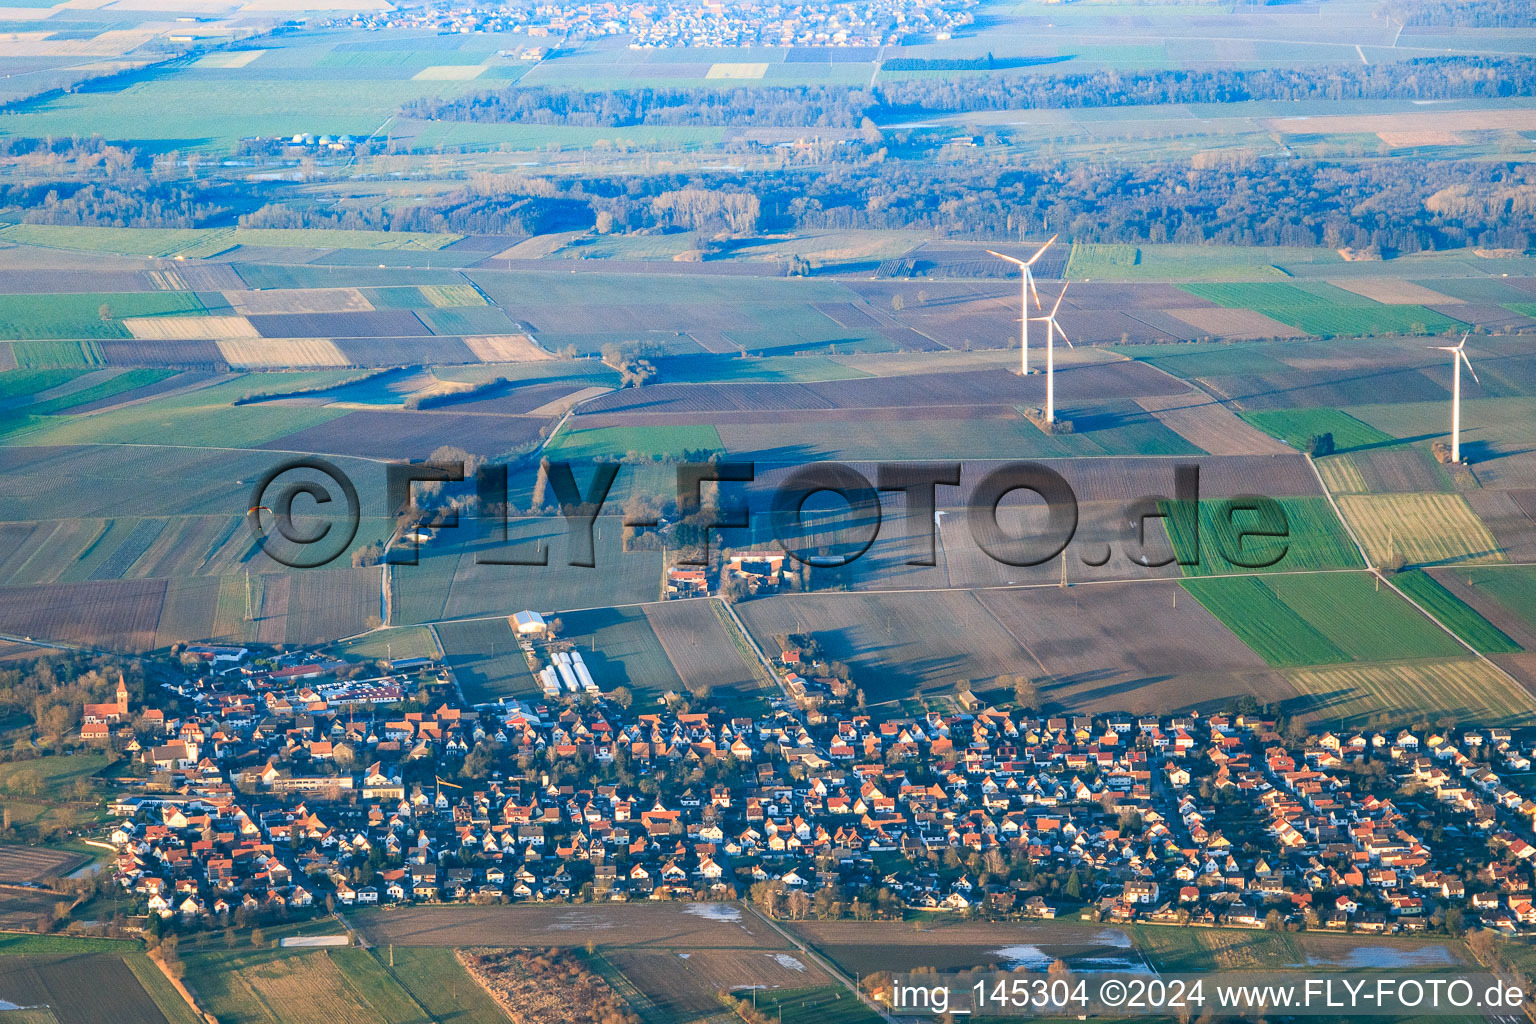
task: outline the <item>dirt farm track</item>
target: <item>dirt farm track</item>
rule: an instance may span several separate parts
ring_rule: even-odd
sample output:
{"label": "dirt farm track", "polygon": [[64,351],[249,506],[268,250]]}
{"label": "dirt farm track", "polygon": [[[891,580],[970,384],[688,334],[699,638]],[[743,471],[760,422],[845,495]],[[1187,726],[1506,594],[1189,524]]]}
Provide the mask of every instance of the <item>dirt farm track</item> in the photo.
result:
{"label": "dirt farm track", "polygon": [[375,945],[454,947],[481,946],[521,947],[580,946],[590,941],[605,949],[633,946],[692,949],[787,948],[787,944],[750,913],[731,903],[669,903],[665,904],[611,904],[595,907],[574,906],[418,907],[358,912],[348,918],[367,941]]}

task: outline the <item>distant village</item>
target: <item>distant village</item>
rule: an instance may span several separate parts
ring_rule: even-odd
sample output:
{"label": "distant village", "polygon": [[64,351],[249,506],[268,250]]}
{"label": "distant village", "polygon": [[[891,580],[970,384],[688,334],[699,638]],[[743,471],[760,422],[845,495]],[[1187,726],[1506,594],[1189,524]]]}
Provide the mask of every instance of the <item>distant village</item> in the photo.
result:
{"label": "distant village", "polygon": [[[786,637],[776,665],[785,695],[751,719],[660,700],[649,708],[600,690],[577,658],[536,671],[544,696],[466,707],[448,666],[429,658],[365,664],[231,646],[192,645],[178,651],[180,682],[163,684],[164,706],[133,708],[121,682],[113,702],[86,705],[80,739],[131,757],[140,779],[116,796],[108,839],[117,852],[114,880],[151,914],[187,928],[344,906],[409,903],[751,899],[781,916],[891,917],[911,908],[1002,918],[1088,917],[1096,920],[1405,933],[1484,926],[1508,934],[1536,932],[1531,738],[1503,729],[1409,729],[1312,733],[1252,708],[1205,716],[1046,715],[1012,704],[992,706],[965,692],[946,709],[913,714],[856,707],[846,681],[827,677],[813,644]],[[546,633],[544,618],[530,611],[512,619],[525,638]]]}
{"label": "distant village", "polygon": [[950,38],[954,30],[973,23],[976,0],[869,0],[822,3],[704,0],[700,2],[647,2],[444,4],[421,8],[359,12],[331,24],[355,28],[432,30],[441,33],[524,32],[533,37],[579,37],[632,36],[631,48],[783,46],[820,47],[871,47]]}

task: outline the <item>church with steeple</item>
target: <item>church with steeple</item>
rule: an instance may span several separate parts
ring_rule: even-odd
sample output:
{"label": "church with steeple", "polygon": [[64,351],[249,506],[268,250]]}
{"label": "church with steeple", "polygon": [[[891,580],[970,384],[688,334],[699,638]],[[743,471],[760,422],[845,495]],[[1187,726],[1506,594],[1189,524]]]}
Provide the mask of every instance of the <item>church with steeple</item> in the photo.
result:
{"label": "church with steeple", "polygon": [[83,720],[85,724],[116,724],[129,717],[128,692],[123,674],[120,673],[114,702],[108,703],[84,704]]}

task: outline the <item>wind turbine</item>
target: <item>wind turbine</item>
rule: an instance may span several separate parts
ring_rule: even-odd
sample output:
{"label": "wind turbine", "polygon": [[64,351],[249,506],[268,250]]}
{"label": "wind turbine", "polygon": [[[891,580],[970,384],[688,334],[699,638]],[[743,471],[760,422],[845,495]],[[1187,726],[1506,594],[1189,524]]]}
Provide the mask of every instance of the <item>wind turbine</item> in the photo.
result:
{"label": "wind turbine", "polygon": [[1058,236],[1054,234],[1029,260],[1022,260],[988,249],[988,253],[1021,268],[1021,375],[1028,375],[1028,325],[1029,320],[1027,308],[1029,296],[1033,293],[1037,309],[1042,308],[1038,293],[1035,288],[1033,274],[1030,268],[1054,242]]}
{"label": "wind turbine", "polygon": [[1452,353],[1453,359],[1452,458],[1452,463],[1461,464],[1459,441],[1460,426],[1461,370],[1463,363],[1475,382],[1480,382],[1464,350],[1465,345],[1470,332],[1465,332],[1460,342],[1455,346],[1431,347],[1435,350]]}
{"label": "wind turbine", "polygon": [[1064,281],[1061,293],[1058,296],[1049,314],[1033,319],[1047,323],[1046,390],[1046,398],[1045,413],[1047,422],[1054,422],[1054,337],[1058,332],[1069,347],[1074,347],[1065,332],[1056,321],[1056,314],[1064,298],[1068,286]]}

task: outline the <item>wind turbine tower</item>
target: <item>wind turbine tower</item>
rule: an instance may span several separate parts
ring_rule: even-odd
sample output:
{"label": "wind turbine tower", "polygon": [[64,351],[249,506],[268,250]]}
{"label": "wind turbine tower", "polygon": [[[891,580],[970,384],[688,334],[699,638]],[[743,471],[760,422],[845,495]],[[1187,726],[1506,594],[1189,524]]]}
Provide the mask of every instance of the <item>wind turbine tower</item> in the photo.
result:
{"label": "wind turbine tower", "polygon": [[1049,314],[1033,319],[1047,323],[1046,386],[1046,395],[1045,414],[1047,422],[1054,422],[1054,339],[1058,332],[1069,347],[1074,347],[1066,333],[1057,323],[1056,316],[1064,298],[1068,284],[1063,283],[1062,291],[1058,296]]}
{"label": "wind turbine tower", "polygon": [[1058,236],[1054,234],[1029,260],[1023,260],[988,249],[988,253],[1019,267],[1021,271],[1021,371],[1021,375],[1029,375],[1028,358],[1028,299],[1033,294],[1037,310],[1042,308],[1038,293],[1035,288],[1032,267],[1055,241]]}
{"label": "wind turbine tower", "polygon": [[1465,345],[1470,332],[1467,332],[1456,346],[1435,347],[1435,350],[1451,353],[1453,357],[1453,398],[1452,421],[1452,462],[1459,465],[1462,461],[1460,451],[1460,437],[1461,369],[1464,364],[1476,383],[1480,382],[1464,350]]}

